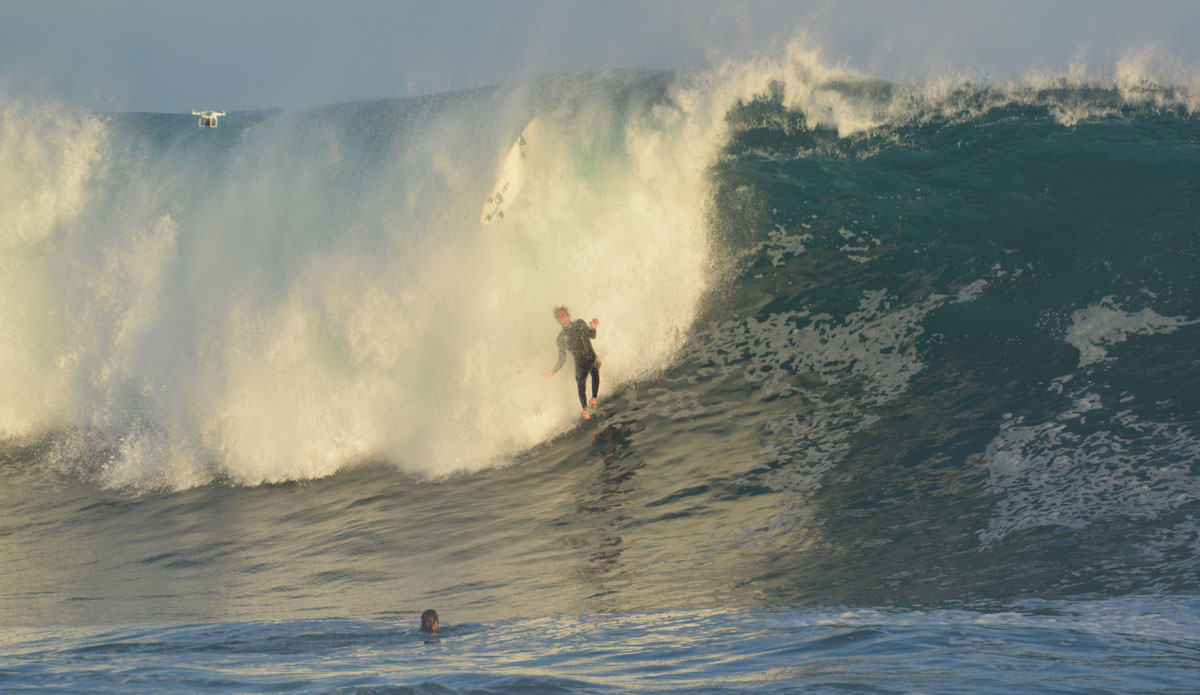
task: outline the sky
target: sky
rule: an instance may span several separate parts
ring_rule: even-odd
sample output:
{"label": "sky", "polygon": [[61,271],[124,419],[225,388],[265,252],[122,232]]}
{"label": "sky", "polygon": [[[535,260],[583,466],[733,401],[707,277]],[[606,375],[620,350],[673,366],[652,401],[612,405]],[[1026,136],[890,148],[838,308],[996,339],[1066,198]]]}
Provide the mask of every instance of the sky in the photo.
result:
{"label": "sky", "polygon": [[47,98],[70,108],[103,111],[189,111],[195,109],[291,108],[368,99],[403,97],[527,80],[550,73],[596,69],[702,70],[722,61],[779,55],[790,40],[802,37],[831,64],[845,65],[876,77],[913,82],[939,77],[980,76],[1002,79],[1033,71],[1064,72],[1074,63],[1102,73],[1130,55],[1148,54],[1193,74],[1200,73],[1200,0],[592,0],[0,0],[0,98]]}

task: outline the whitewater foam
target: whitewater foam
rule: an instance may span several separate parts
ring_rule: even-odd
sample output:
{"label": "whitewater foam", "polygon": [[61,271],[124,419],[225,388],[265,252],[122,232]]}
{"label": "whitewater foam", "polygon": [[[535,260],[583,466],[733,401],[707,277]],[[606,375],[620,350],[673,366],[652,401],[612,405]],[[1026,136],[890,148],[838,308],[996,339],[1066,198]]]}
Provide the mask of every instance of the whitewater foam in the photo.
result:
{"label": "whitewater foam", "polygon": [[75,270],[66,267],[49,251],[50,247],[75,243],[71,229],[88,204],[92,185],[104,175],[107,130],[99,117],[70,113],[52,104],[37,103],[0,93],[0,161],[6,163],[0,172],[0,338],[0,371],[6,375],[0,403],[0,436],[36,431],[61,419],[70,407],[71,365],[78,355],[75,351],[57,351],[50,346],[70,341],[72,331],[55,290],[57,275]]}
{"label": "whitewater foam", "polygon": [[[552,306],[565,302],[580,316],[601,318],[599,339],[606,393],[664,367],[681,344],[710,281],[711,261],[707,227],[708,169],[724,140],[724,104],[701,85],[682,84],[665,94],[659,81],[599,75],[583,86],[551,81],[523,107],[545,123],[522,198],[503,223],[481,230],[472,214],[495,166],[489,140],[510,141],[497,124],[479,127],[495,108],[511,108],[493,95],[325,109],[303,118],[285,112],[235,117],[211,133],[179,128],[158,151],[145,142],[155,125],[137,117],[114,117],[108,150],[101,150],[98,121],[33,110],[5,114],[5,148],[23,153],[11,175],[45,176],[45,191],[21,200],[29,188],[7,181],[7,247],[25,256],[5,282],[8,316],[3,365],[27,387],[5,389],[1,423],[6,437],[54,437],[54,466],[95,476],[109,485],[188,487],[219,477],[243,484],[319,477],[364,460],[388,460],[409,471],[434,476],[498,464],[574,424],[573,388],[564,379],[546,380],[539,375],[555,358]],[[121,171],[101,181],[93,174],[120,161]]]}
{"label": "whitewater foam", "polygon": [[1108,296],[1099,303],[1073,312],[1071,326],[1067,329],[1066,341],[1080,351],[1079,366],[1082,367],[1109,360],[1106,347],[1123,343],[1134,335],[1170,334],[1182,327],[1197,323],[1182,316],[1164,317],[1147,308],[1134,312],[1125,311],[1115,301],[1114,297]]}
{"label": "whitewater foam", "polygon": [[[1105,397],[1104,369],[1119,369],[1116,358],[1109,356],[1106,348],[1136,337],[1171,333],[1194,322],[1181,317],[1162,317],[1148,308],[1135,313],[1123,311],[1110,296],[1099,303],[1074,312],[1065,339],[1081,353],[1076,371],[1053,380],[1047,391],[1070,398],[1070,405],[1045,422],[1027,423],[1023,417],[1008,416],[984,453],[989,491],[999,496],[995,514],[978,537],[986,544],[997,543],[1014,532],[1045,526],[1082,529],[1098,521],[1120,516],[1152,519],[1200,497],[1200,483],[1191,470],[1192,462],[1200,458],[1200,441],[1187,427],[1173,422],[1151,420],[1135,413],[1135,396]],[[1185,536],[1196,534],[1193,521],[1176,531]]]}

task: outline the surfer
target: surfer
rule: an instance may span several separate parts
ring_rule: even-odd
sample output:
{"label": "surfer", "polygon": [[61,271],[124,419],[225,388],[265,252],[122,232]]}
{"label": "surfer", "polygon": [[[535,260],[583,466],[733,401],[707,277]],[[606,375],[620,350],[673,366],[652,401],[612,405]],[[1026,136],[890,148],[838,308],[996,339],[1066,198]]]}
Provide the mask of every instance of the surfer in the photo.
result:
{"label": "surfer", "polygon": [[590,341],[595,337],[599,319],[593,318],[589,325],[581,319],[572,322],[568,309],[564,306],[557,306],[553,311],[555,318],[563,328],[557,338],[558,358],[556,365],[550,370],[544,372],[544,376],[551,377],[562,367],[567,351],[571,353],[575,366],[575,375],[583,419],[590,419],[589,404],[586,398],[586,380],[590,373],[592,380],[592,397],[589,403],[592,409],[596,409],[599,384],[599,371],[600,363]]}
{"label": "surfer", "polygon": [[420,633],[436,634],[439,626],[439,619],[436,610],[432,609],[428,609],[423,612],[421,616],[421,620]]}

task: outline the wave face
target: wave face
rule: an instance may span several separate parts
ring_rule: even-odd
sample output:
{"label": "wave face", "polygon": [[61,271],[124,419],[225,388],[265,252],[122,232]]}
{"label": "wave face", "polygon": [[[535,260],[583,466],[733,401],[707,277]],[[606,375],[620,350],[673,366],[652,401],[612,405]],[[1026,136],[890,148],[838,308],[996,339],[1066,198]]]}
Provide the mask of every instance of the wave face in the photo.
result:
{"label": "wave face", "polygon": [[[689,75],[629,73],[562,75],[527,86],[291,112],[231,114],[213,131],[179,115],[80,116],[24,104],[4,112],[3,242],[2,471],[10,490],[6,608],[11,622],[275,618],[378,614],[420,601],[474,620],[785,604],[915,607],[1171,594],[1194,596],[1200,586],[1200,394],[1200,229],[1200,123],[1191,91],[1124,72],[1116,79],[1044,78],[1006,86],[959,83],[905,87],[826,67],[797,47],[784,58]],[[555,359],[553,304],[600,320],[601,406],[592,422],[580,423],[570,376],[540,377]],[[544,140],[529,145],[529,177],[503,221],[480,228],[479,209],[511,140],[535,117]]]}

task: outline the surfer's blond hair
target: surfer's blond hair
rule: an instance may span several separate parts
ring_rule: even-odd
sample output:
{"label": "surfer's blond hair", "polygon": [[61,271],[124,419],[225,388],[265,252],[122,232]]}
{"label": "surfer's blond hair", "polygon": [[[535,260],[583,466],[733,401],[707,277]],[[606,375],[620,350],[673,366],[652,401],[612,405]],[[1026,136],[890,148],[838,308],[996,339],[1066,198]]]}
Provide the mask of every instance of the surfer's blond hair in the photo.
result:
{"label": "surfer's blond hair", "polygon": [[570,315],[568,308],[564,305],[561,305],[554,307],[553,312],[554,317],[557,318],[560,313]]}

